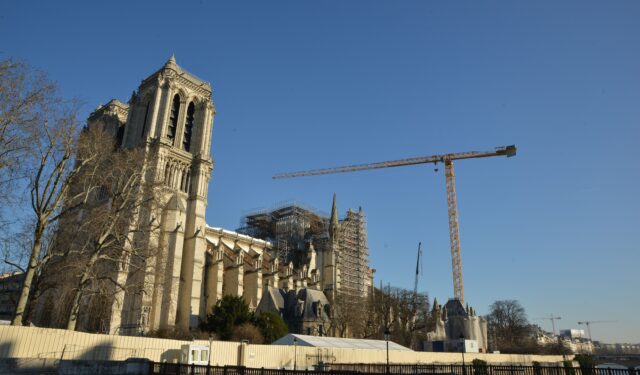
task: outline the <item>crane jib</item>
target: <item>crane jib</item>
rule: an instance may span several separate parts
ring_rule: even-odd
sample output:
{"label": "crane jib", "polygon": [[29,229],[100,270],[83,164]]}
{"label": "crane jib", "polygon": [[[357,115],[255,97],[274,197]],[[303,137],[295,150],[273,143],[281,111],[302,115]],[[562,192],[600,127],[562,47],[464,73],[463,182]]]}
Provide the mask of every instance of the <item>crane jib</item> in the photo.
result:
{"label": "crane jib", "polygon": [[492,151],[487,151],[483,152],[475,151],[418,157],[379,162],[363,164],[359,164],[329,168],[316,169],[310,170],[278,174],[271,177],[274,179],[279,179],[308,176],[351,172],[356,171],[377,169],[404,166],[421,164],[436,163],[443,163],[448,161],[497,156],[506,155],[504,156],[511,157],[516,155],[516,147],[513,145],[497,147]]}

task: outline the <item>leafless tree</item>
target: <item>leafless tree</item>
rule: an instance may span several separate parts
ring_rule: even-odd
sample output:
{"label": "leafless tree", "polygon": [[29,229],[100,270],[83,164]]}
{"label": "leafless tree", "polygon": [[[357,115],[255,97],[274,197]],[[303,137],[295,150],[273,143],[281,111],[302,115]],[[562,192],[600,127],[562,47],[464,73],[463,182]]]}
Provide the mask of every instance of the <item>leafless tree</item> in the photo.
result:
{"label": "leafless tree", "polygon": [[334,302],[331,306],[331,323],[329,329],[335,337],[361,337],[363,334],[365,323],[363,319],[369,306],[366,298],[357,296],[351,296],[344,294],[337,294]]}
{"label": "leafless tree", "polygon": [[13,270],[24,271],[29,254],[24,248],[30,241],[29,236],[24,237],[25,227],[21,215],[9,215],[14,208],[25,202],[26,195],[21,193],[26,183],[24,179],[27,173],[22,162],[30,153],[32,144],[31,140],[39,125],[43,123],[49,108],[55,107],[59,100],[55,93],[55,85],[48,80],[44,74],[35,70],[23,62],[11,59],[0,60],[0,203],[5,209],[0,211],[0,246],[5,263],[4,271]]}
{"label": "leafless tree", "polygon": [[419,340],[425,335],[429,312],[428,305],[428,298],[426,293],[415,293],[409,290],[401,288],[389,288],[383,292],[387,294],[388,303],[390,311],[386,327],[390,329],[393,340],[406,346],[411,347],[416,347]]}
{"label": "leafless tree", "polygon": [[[149,261],[156,253],[148,239],[158,230],[158,222],[154,219],[160,205],[161,188],[153,180],[154,173],[145,164],[145,150],[140,148],[126,150],[116,149],[105,133],[98,137],[93,134],[91,138],[101,138],[102,142],[111,145],[110,150],[103,151],[102,157],[96,158],[100,166],[89,174],[83,173],[77,178],[76,183],[80,188],[98,186],[91,198],[81,205],[81,220],[77,220],[73,233],[68,233],[73,237],[66,244],[65,256],[67,260],[61,263],[67,265],[75,265],[76,272],[71,297],[66,328],[70,330],[76,329],[81,308],[90,299],[97,300],[103,305],[105,300],[111,300],[116,295],[124,293],[144,293],[147,271],[153,262]],[[101,130],[92,130],[98,134]]]}
{"label": "leafless tree", "polygon": [[57,104],[59,100],[55,94],[56,90],[55,85],[48,80],[44,74],[36,71],[23,62],[10,59],[0,61],[0,202],[5,203],[12,197],[8,186],[17,179],[25,176],[21,167],[21,159],[28,154],[31,145],[29,141],[45,118],[48,110]]}
{"label": "leafless tree", "polygon": [[532,335],[531,327],[528,321],[524,307],[517,300],[500,300],[494,302],[490,307],[490,313],[486,316],[488,324],[489,337],[492,338],[497,349],[503,352],[508,353],[533,352],[532,346],[537,346]]}
{"label": "leafless tree", "polygon": [[338,294],[332,307],[331,326],[335,335],[341,337],[369,338],[382,339],[387,328],[392,333],[392,340],[407,346],[414,347],[426,331],[426,325],[429,318],[427,293],[420,293],[416,295],[411,291],[401,288],[389,287],[387,288],[376,288],[366,297],[357,297]]}
{"label": "leafless tree", "polygon": [[[77,108],[72,104],[59,102],[56,107],[46,108],[46,114],[40,114],[37,130],[33,131],[23,158],[20,163],[20,167],[28,183],[31,209],[32,240],[25,272],[25,277],[12,325],[22,325],[34,277],[49,257],[43,250],[46,246],[47,232],[64,216],[86,200],[89,190],[79,192],[77,196],[69,196],[71,186],[75,177],[90,163],[97,153],[83,159],[74,159],[78,125],[76,119]],[[72,201],[75,204],[65,204]]]}

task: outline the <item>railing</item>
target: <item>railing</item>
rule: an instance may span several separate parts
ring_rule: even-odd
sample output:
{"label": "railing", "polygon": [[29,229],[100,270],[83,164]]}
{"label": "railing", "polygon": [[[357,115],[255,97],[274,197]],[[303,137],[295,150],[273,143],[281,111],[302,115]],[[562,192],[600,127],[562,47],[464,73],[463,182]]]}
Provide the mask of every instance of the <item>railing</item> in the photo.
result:
{"label": "railing", "polygon": [[164,363],[151,363],[148,375],[228,375],[326,375],[330,374],[335,375],[355,375],[359,373],[353,371],[313,370],[297,370],[277,369],[255,368],[250,368],[239,366],[209,366],[186,364]]}
{"label": "railing", "polygon": [[426,364],[398,365],[390,364],[388,370],[386,364],[331,364],[331,371],[335,370],[346,371],[368,374],[383,374],[388,372],[390,374],[425,374],[430,375],[434,374],[461,375],[640,375],[639,370],[627,369],[597,368],[564,367],[562,366],[545,366],[499,365],[469,364],[464,366],[452,364]]}
{"label": "railing", "polygon": [[632,369],[591,368],[549,366],[492,365],[458,365],[436,364],[392,365],[387,366],[383,364],[328,364],[319,366],[314,370],[298,370],[278,369],[250,368],[239,366],[208,366],[170,363],[150,363],[149,375],[285,375],[370,375],[382,374],[405,375],[640,375],[640,371]]}

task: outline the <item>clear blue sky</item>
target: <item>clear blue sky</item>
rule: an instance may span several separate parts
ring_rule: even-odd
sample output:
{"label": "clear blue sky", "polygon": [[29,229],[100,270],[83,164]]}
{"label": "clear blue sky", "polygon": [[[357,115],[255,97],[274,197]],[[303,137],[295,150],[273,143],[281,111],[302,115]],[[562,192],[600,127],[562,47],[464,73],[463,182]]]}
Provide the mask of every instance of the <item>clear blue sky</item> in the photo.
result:
{"label": "clear blue sky", "polygon": [[212,150],[216,164],[209,193],[208,224],[236,229],[243,213],[293,199],[328,213],[334,191],[341,211],[362,206],[368,217],[370,259],[378,280],[411,289],[418,240],[424,243],[425,257],[420,287],[443,301],[452,295],[452,287],[444,174],[427,165],[329,176],[273,181],[273,173],[450,152],[491,149],[500,145],[517,144],[518,157],[460,161],[456,166],[466,300],[481,313],[496,299],[517,299],[524,305],[531,320],[550,330],[550,322],[532,319],[551,314],[561,315],[560,328],[578,328],[577,320],[615,320],[619,322],[591,326],[595,340],[640,342],[638,271],[640,263],[640,171],[636,149],[640,136],[640,1],[490,1],[482,2],[388,1],[126,2],[63,2],[3,1],[0,5],[0,57],[19,57],[48,72],[68,97],[78,97],[86,103],[83,114],[115,97],[126,101],[142,79],[160,67],[175,52],[179,65],[212,83],[217,111]]}

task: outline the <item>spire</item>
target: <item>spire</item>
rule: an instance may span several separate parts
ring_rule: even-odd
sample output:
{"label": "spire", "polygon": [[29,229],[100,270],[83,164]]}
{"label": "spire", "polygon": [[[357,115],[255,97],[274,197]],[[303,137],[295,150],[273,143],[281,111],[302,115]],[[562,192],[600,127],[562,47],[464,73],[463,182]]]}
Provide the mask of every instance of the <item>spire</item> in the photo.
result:
{"label": "spire", "polygon": [[337,209],[336,199],[336,195],[334,192],[333,199],[332,208],[330,221],[329,228],[329,234],[332,241],[333,241],[337,238],[339,226],[338,214]]}
{"label": "spire", "polygon": [[437,297],[436,299],[434,296],[433,306],[433,310],[437,309],[438,307]]}
{"label": "spire", "polygon": [[173,52],[170,58],[165,65],[165,66],[172,65],[177,65],[175,57],[175,55]]}

